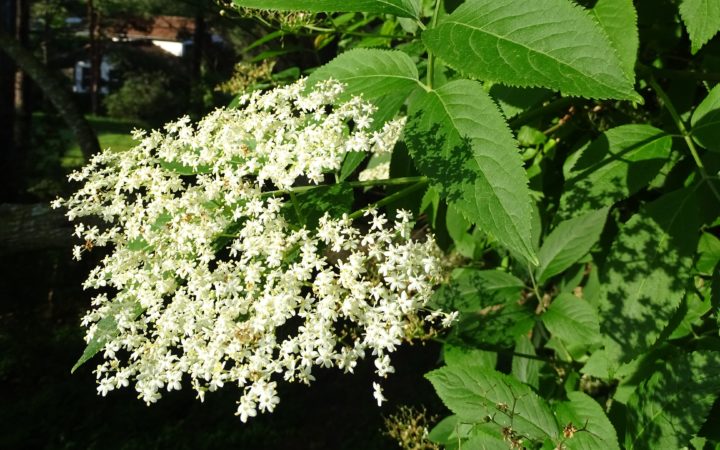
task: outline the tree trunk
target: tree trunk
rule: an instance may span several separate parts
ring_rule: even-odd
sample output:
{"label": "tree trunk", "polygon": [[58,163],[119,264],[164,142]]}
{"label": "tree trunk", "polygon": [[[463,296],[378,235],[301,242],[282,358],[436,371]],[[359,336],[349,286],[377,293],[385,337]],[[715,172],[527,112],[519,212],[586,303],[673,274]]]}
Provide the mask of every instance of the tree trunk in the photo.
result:
{"label": "tree trunk", "polygon": [[[14,140],[17,157],[17,165],[20,173],[24,173],[26,169],[30,140],[31,112],[29,79],[24,71],[17,69],[15,75],[14,110],[15,115],[14,132]],[[16,38],[21,46],[28,49],[29,39],[29,2],[26,0],[16,0]]]}
{"label": "tree trunk", "polygon": [[29,51],[21,47],[17,41],[0,30],[0,49],[9,55],[23,71],[27,73],[35,82],[54,106],[70,128],[78,142],[86,161],[94,154],[101,150],[95,133],[76,105],[70,93],[66,90],[61,81],[54,73],[49,70]]}
{"label": "tree trunk", "polygon": [[73,236],[73,226],[69,223],[62,210],[52,210],[48,204],[0,204],[0,255],[5,255],[11,253],[53,248],[68,248],[76,242]]}
{"label": "tree trunk", "polygon": [[100,110],[100,96],[101,74],[101,65],[102,59],[100,53],[98,40],[99,36],[99,13],[95,7],[93,0],[88,0],[87,7],[89,30],[89,48],[90,70],[90,94],[91,110],[93,114],[98,114]]}
{"label": "tree trunk", "polygon": [[[0,201],[14,201],[19,193],[16,182],[17,172],[15,168],[16,152],[14,134],[14,120],[15,116],[14,101],[15,64],[12,58],[0,52],[0,166],[5,168],[3,176],[0,176]],[[0,32],[4,32],[14,36],[15,30],[15,0],[0,0]]]}

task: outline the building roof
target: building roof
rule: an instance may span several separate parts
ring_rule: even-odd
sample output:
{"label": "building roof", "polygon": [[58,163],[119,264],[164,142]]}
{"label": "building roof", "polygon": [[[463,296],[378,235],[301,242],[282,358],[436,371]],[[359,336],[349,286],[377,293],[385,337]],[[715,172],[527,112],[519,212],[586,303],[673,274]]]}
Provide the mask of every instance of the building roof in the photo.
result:
{"label": "building roof", "polygon": [[195,23],[194,19],[180,16],[158,16],[148,19],[140,19],[134,20],[129,24],[121,29],[115,29],[110,32],[117,35],[131,40],[146,39],[151,40],[176,41],[183,41],[191,38],[195,29]]}

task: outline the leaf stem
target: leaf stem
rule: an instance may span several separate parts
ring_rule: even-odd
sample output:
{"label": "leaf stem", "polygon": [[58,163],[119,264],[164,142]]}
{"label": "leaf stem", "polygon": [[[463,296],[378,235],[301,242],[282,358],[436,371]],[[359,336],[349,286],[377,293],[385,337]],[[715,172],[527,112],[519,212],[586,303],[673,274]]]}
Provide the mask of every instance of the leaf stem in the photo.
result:
{"label": "leaf stem", "polygon": [[429,181],[424,177],[418,177],[424,179],[406,188],[392,194],[378,201],[352,213],[348,217],[351,219],[356,219],[360,217],[368,210],[372,208],[378,208],[392,203],[415,192],[426,185]]}
{"label": "leaf stem", "polygon": [[[427,78],[426,83],[429,89],[433,88],[434,75],[435,63],[435,57],[431,50],[428,49],[428,57]],[[436,0],[433,15],[431,21],[431,28],[435,27],[437,22],[440,8],[442,4],[442,0]]]}
{"label": "leaf stem", "polygon": [[707,184],[714,195],[720,202],[720,194],[712,182],[706,171],[703,163],[700,157],[696,146],[682,119],[678,113],[669,97],[657,82],[653,76],[649,75],[647,78],[648,83],[656,93],[671,116],[676,126],[680,132],[686,144],[697,167],[703,181]]}
{"label": "leaf stem", "polygon": [[[403,177],[384,179],[345,182],[344,184],[353,188],[379,186],[398,186],[416,183],[423,183],[427,182],[427,177],[423,176],[415,176],[413,177]],[[320,188],[333,186],[335,184],[318,184],[316,185],[311,185],[295,187],[290,189],[282,190],[278,190],[263,192],[262,195],[266,197],[269,196],[297,194]]]}

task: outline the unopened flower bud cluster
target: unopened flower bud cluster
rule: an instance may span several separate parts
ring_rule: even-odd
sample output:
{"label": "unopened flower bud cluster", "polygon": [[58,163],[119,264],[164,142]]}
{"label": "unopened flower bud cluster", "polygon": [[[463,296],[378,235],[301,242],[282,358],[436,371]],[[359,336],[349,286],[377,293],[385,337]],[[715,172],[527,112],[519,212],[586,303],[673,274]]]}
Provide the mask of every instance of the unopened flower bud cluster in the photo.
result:
{"label": "unopened flower bud cluster", "polygon": [[[96,369],[100,394],[132,384],[146,403],[156,402],[164,391],[176,390],[189,383],[200,397],[229,383],[242,390],[237,413],[243,421],[278,405],[277,381],[310,383],[316,367],[335,367],[351,373],[360,359],[371,354],[380,378],[394,371],[389,355],[408,337],[410,326],[425,318],[442,318],[441,312],[427,315],[421,312],[442,275],[443,257],[430,234],[414,241],[410,214],[401,211],[391,218],[370,208],[358,224],[347,217],[323,216],[314,229],[299,226],[286,219],[292,206],[284,193],[300,183],[320,184],[328,172],[338,171],[348,151],[379,153],[391,151],[404,125],[402,120],[391,121],[371,132],[374,107],[360,98],[337,104],[344,85],[334,81],[322,82],[310,91],[303,82],[243,97],[239,109],[218,109],[193,126],[187,118],[166,125],[164,131],[135,132],[140,143],[128,152],[107,151],[94,157],[89,165],[70,176],[83,185],[71,198],[55,202],[68,208],[68,217],[100,216],[103,226],[78,224],[75,232],[86,244],[75,248],[76,258],[96,247],[110,246],[110,252],[90,274],[84,287],[100,290],[84,320],[87,341],[101,340],[104,360]],[[384,398],[378,384],[374,394],[380,403]]]}

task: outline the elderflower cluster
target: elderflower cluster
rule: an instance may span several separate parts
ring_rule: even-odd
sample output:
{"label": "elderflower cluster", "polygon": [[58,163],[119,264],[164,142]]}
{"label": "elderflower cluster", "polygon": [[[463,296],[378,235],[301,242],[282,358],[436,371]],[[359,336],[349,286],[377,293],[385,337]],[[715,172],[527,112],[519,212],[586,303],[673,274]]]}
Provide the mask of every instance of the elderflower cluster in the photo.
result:
{"label": "elderflower cluster", "polygon": [[[84,287],[99,290],[82,324],[87,327],[86,341],[102,344],[104,360],[96,369],[100,394],[133,384],[144,402],[154,403],[164,390],[178,390],[188,381],[202,401],[205,393],[233,383],[241,389],[237,412],[243,422],[260,412],[272,411],[278,403],[277,381],[311,383],[314,367],[333,367],[352,373],[359,359],[371,354],[379,377],[394,372],[389,355],[426,320],[453,318],[437,311],[427,315],[422,311],[443,274],[443,257],[431,234],[414,240],[410,213],[400,211],[393,219],[371,208],[360,218],[322,216],[314,227],[298,226],[288,219],[295,211],[286,191],[301,184],[310,187],[323,181],[326,174],[337,170],[350,150],[378,154],[391,151],[403,128],[401,118],[371,130],[374,107],[357,96],[343,103],[338,101],[344,85],[331,80],[308,90],[303,80],[293,85],[244,96],[238,109],[218,109],[193,126],[187,118],[166,125],[163,131],[135,132],[140,143],[128,152],[106,151],[94,157],[89,165],[70,176],[83,185],[71,198],[54,202],[67,207],[70,220],[93,215],[102,220],[76,224],[76,234],[86,243],[74,249],[76,259],[96,247],[109,246],[111,251],[90,274]],[[385,399],[378,384],[373,391],[379,403]]]}

